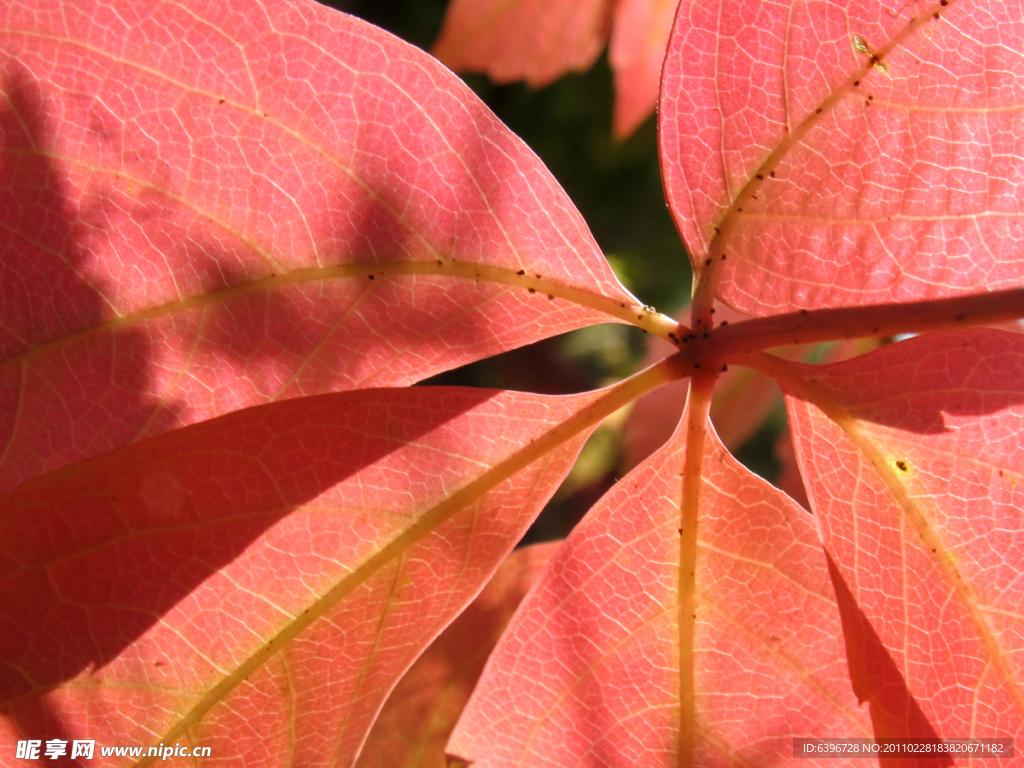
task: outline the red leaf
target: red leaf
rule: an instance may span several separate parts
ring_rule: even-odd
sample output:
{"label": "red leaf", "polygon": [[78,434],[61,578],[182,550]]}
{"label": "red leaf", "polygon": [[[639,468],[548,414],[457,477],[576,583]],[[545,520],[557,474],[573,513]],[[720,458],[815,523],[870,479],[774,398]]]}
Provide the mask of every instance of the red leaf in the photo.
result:
{"label": "red leaf", "polygon": [[426,54],[366,24],[305,0],[156,3],[17,0],[0,8],[0,130],[4,144],[0,173],[0,220],[8,233],[0,273],[4,292],[0,376],[0,488],[10,488],[37,474],[176,427],[267,401],[342,389],[403,384],[530,341],[613,316],[633,318],[635,301],[615,279],[578,213],[541,163],[454,76]]}
{"label": "red leaf", "polygon": [[1020,244],[1024,237],[1024,138],[1019,130],[1024,92],[1024,51],[1005,41],[1024,38],[1020,4],[988,1],[900,7],[874,0],[771,4],[753,0],[688,0],[682,4],[666,61],[660,110],[660,144],[668,198],[697,270],[721,262],[718,296],[747,314],[761,315],[806,308],[941,297],[962,292],[1014,287],[1020,283]]}
{"label": "red leaf", "polygon": [[[697,572],[691,585],[696,591],[697,628],[691,657],[694,690],[681,690],[678,634],[679,584],[688,580],[678,573],[680,496],[685,430],[678,431],[671,442],[621,481],[570,535],[518,611],[491,660],[449,744],[449,751],[477,766],[532,765],[675,766],[678,741],[695,736],[694,765],[763,764],[791,759],[793,735],[867,735],[871,732],[849,690],[834,599],[814,527],[807,513],[736,463],[716,439],[709,438],[702,486]],[[695,696],[699,729],[694,735],[679,733],[679,698]]]}
{"label": "red leaf", "polygon": [[537,159],[438,63],[377,30],[303,0],[99,4],[19,1],[0,8],[0,218],[7,233],[0,269],[0,441],[0,502],[0,679],[5,751],[16,738],[86,737],[104,744],[186,742],[253,765],[351,765],[389,691],[433,638],[471,601],[558,483],[596,421],[662,382],[693,372],[691,410],[670,442],[611,491],[563,547],[511,625],[450,744],[479,764],[758,765],[791,759],[794,735],[1023,735],[1017,559],[1022,520],[1024,337],[989,330],[924,338],[820,370],[757,353],[746,356],[790,389],[796,439],[816,518],[738,466],[705,427],[718,366],[698,371],[701,343],[713,351],[712,293],[749,312],[949,294],[1017,282],[1022,217],[1020,8],[997,3],[892,9],[880,3],[763,5],[685,2],[666,69],[662,140],[669,196],[700,273],[694,313],[708,332],[674,359],[609,390],[566,398],[455,389],[382,390],[549,334],[610,318],[669,333],[617,283],[575,210]]}
{"label": "red leaf", "polygon": [[613,126],[616,136],[623,138],[632,134],[653,112],[658,99],[660,77],[673,21],[679,0],[620,0],[616,7],[614,24],[609,50],[609,62],[615,76],[616,99]]}
{"label": "red leaf", "polygon": [[446,765],[444,751],[449,736],[479,676],[490,653],[516,608],[561,542],[548,542],[518,549],[509,556],[477,598],[430,646],[396,686],[375,723],[357,763],[357,768]]}
{"label": "red leaf", "polygon": [[590,68],[603,48],[609,34],[612,0],[462,0],[453,0],[448,4],[444,25],[432,52],[453,70],[485,72],[497,83],[525,80],[533,87],[543,87],[569,71],[583,71]]}
{"label": "red leaf", "polygon": [[869,702],[877,736],[927,735],[932,728],[944,737],[1024,736],[1024,695],[1020,692],[1024,596],[1018,559],[1024,534],[1024,429],[1024,337],[1000,331],[979,330],[919,338],[886,347],[853,361],[816,368],[786,363],[782,372],[800,466],[825,544],[832,556],[839,590],[848,592],[843,618],[854,688],[860,700]]}
{"label": "red leaf", "polygon": [[368,390],[299,399],[248,409],[159,436],[50,474],[0,496],[0,690],[5,714],[18,733],[5,736],[4,755],[15,738],[88,738],[101,744],[188,744],[209,746],[219,760],[245,754],[248,765],[344,765],[352,761],[388,691],[418,654],[475,595],[564,477],[596,417],[622,405],[608,400],[619,389],[564,398],[444,387],[405,390]]}

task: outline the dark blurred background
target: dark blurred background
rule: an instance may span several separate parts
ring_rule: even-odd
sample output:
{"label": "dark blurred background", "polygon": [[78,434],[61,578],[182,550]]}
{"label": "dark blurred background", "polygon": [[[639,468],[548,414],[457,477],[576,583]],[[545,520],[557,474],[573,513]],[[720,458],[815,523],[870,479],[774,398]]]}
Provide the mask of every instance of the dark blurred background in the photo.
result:
{"label": "dark blurred background", "polygon": [[[463,75],[464,80],[501,120],[539,155],[578,207],[620,279],[641,301],[667,313],[674,313],[688,300],[691,278],[688,259],[664,200],[658,161],[655,118],[651,118],[626,142],[612,137],[613,88],[606,53],[589,72],[569,75],[538,91],[523,84],[497,86],[481,75]],[[424,383],[478,386],[561,394],[589,390],[631,374],[637,369],[647,349],[643,333],[632,327],[608,323],[542,342],[438,376]],[[569,479],[528,534],[526,542],[564,537],[591,505],[618,479],[621,423],[613,419],[594,434]],[[326,4],[363,18],[428,51],[440,32],[447,0],[335,0]]]}

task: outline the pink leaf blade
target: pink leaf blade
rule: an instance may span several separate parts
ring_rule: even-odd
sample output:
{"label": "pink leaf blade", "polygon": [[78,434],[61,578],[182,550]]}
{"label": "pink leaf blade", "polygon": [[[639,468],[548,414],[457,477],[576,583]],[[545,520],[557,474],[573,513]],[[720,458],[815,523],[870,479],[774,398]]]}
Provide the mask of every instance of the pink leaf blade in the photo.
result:
{"label": "pink leaf blade", "polygon": [[[518,765],[558,766],[586,761],[609,766],[675,766],[679,738],[680,655],[677,619],[680,478],[685,446],[682,429],[670,442],[621,481],[570,535],[518,611],[491,660],[449,744],[449,752],[482,767]],[[693,658],[697,720],[694,765],[761,764],[792,759],[793,736],[871,734],[849,688],[834,599],[817,537],[807,513],[736,463],[717,439],[709,434],[701,496],[696,604],[698,613]]]}
{"label": "pink leaf blade", "polygon": [[941,297],[1018,286],[1024,191],[1021,136],[1011,127],[1019,123],[1024,85],[1024,55],[1003,40],[1021,37],[1024,21],[1019,3],[961,2],[910,7],[895,14],[882,2],[778,4],[725,0],[711,4],[687,2],[681,7],[666,63],[660,114],[661,154],[670,204],[699,273],[709,258],[719,274],[717,296],[742,311],[757,316],[812,308]]}
{"label": "pink leaf blade", "polygon": [[271,766],[291,759],[305,765],[350,764],[389,690],[420,652],[482,587],[565,476],[596,417],[621,405],[600,392],[562,398],[446,387],[406,390],[363,390],[271,404],[174,431],[47,475],[3,495],[0,660],[6,718],[20,738],[53,733],[110,744],[192,743],[211,747],[220,760],[249,755],[251,764]]}
{"label": "pink leaf blade", "polygon": [[510,3],[503,0],[453,0],[448,5],[443,28],[431,52],[453,70],[485,72],[498,84],[524,80],[533,87],[545,86],[569,71],[583,71],[591,68],[608,39],[613,3],[608,0],[516,0]]}
{"label": "pink leaf blade", "polygon": [[509,556],[474,602],[435,640],[396,686],[373,726],[355,768],[396,768],[426,765],[445,765],[444,749],[450,734],[483,668],[488,656],[517,607],[561,542],[548,542],[517,549]]}
{"label": "pink leaf blade", "polygon": [[627,138],[653,113],[657,103],[661,73],[678,0],[620,0],[615,9],[615,19],[609,47],[609,63],[613,71],[616,92],[612,130],[619,139]]}
{"label": "pink leaf blade", "polygon": [[879,732],[902,736],[926,723],[944,737],[1019,736],[1024,730],[1024,698],[1021,694],[1021,587],[1013,557],[1024,529],[1024,500],[1018,479],[1024,475],[1021,423],[1024,418],[1024,348],[1019,335],[993,329],[921,337],[883,348],[855,361],[814,368],[792,364],[793,375],[784,381],[800,468],[825,542],[869,632],[874,633],[911,696],[895,695],[885,676],[861,675],[853,680],[861,698],[871,702],[873,719]]}
{"label": "pink leaf blade", "polygon": [[35,475],[162,431],[270,400],[362,387],[403,385],[470,361],[603,319],[636,319],[635,301],[615,278],[578,213],[547,170],[454,76],[426,54],[359,21],[310,2],[195,4],[158,3],[144,14],[134,2],[65,4],[60,2],[5,4],[0,59],[3,192],[0,215],[10,235],[0,276],[4,291],[0,487],[10,488]]}

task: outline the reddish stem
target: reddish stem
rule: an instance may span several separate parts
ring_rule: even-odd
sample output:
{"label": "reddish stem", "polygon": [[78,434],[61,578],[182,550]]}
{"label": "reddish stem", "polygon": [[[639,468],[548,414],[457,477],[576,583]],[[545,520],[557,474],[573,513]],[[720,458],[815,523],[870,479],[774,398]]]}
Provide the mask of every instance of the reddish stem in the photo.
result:
{"label": "reddish stem", "polygon": [[899,304],[883,304],[855,307],[809,310],[749,320],[726,326],[721,326],[682,345],[683,356],[690,359],[698,369],[713,370],[741,355],[785,345],[819,342],[840,339],[932,332],[1009,321],[1024,317],[1024,287],[994,292]]}

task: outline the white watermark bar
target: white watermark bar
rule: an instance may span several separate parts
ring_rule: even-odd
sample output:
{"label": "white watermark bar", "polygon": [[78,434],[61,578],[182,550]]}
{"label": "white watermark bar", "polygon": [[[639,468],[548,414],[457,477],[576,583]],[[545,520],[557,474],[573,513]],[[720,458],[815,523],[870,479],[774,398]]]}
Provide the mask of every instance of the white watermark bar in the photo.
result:
{"label": "white watermark bar", "polygon": [[1011,758],[1015,756],[1013,738],[911,738],[889,739],[855,738],[793,738],[793,758],[834,758],[922,757],[947,758]]}

